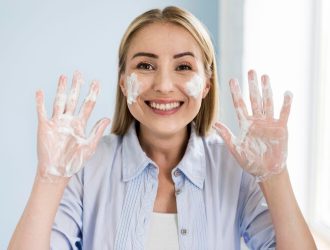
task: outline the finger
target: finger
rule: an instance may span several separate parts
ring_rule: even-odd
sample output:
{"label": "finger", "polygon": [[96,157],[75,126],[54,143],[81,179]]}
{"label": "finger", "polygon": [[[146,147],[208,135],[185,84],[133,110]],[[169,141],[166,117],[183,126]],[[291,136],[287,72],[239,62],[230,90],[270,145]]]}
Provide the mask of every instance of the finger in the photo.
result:
{"label": "finger", "polygon": [[80,88],[83,82],[82,74],[80,72],[76,71],[77,72],[74,72],[71,90],[66,104],[66,108],[65,113],[71,115],[74,113],[78,100],[79,96]]}
{"label": "finger", "polygon": [[240,157],[236,149],[236,145],[234,143],[236,140],[236,138],[228,128],[223,124],[219,122],[216,122],[213,127],[218,133],[222,138],[230,151],[235,157]]}
{"label": "finger", "polygon": [[104,119],[99,120],[95,125],[92,130],[89,136],[90,145],[90,149],[93,151],[94,151],[98,143],[104,132],[106,128],[110,123],[110,119],[106,118],[102,118]]}
{"label": "finger", "polygon": [[66,98],[66,92],[65,94],[67,78],[63,75],[61,75],[59,79],[57,91],[54,103],[53,112],[53,117],[57,117],[61,114],[63,114],[65,106]]}
{"label": "finger", "polygon": [[95,105],[97,94],[98,96],[100,85],[99,87],[99,83],[97,81],[93,81],[90,87],[89,93],[87,97],[86,97],[79,113],[80,118],[82,119],[83,124],[86,124],[89,117]]}
{"label": "finger", "polygon": [[263,75],[261,79],[262,81],[262,92],[263,98],[262,96],[263,102],[263,108],[266,118],[273,118],[274,112],[273,104],[273,100],[272,89],[271,89],[269,77],[267,75]]}
{"label": "finger", "polygon": [[258,116],[262,116],[262,108],[261,97],[258,85],[257,76],[255,71],[254,70],[250,70],[248,73],[248,79],[250,96],[251,106],[252,111],[253,115]]}
{"label": "finger", "polygon": [[47,119],[47,116],[44,103],[44,94],[42,90],[38,90],[36,93],[36,101],[37,107],[38,119],[39,121],[43,121]]}
{"label": "finger", "polygon": [[235,79],[231,79],[229,83],[233,101],[236,112],[240,123],[241,125],[242,121],[247,120],[248,116],[248,114],[246,106],[242,97],[239,85],[237,80]]}
{"label": "finger", "polygon": [[280,114],[280,116],[279,120],[284,123],[286,124],[288,120],[289,115],[291,107],[291,106],[293,95],[290,91],[286,91],[284,94],[284,99]]}

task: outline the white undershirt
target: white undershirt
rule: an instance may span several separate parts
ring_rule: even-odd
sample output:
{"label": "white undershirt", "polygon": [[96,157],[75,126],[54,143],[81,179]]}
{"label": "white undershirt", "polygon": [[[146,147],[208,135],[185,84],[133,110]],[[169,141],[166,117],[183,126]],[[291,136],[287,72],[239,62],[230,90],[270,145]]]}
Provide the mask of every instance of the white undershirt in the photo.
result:
{"label": "white undershirt", "polygon": [[146,242],[146,250],[169,250],[167,249],[175,250],[179,250],[178,235],[178,230],[177,213],[157,213],[153,212],[151,218],[149,227],[149,231],[147,235]]}

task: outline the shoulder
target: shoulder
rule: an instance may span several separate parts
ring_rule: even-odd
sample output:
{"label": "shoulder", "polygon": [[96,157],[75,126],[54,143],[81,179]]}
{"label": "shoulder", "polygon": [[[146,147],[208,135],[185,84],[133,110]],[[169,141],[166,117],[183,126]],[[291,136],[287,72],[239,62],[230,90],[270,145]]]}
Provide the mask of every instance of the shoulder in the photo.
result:
{"label": "shoulder", "polygon": [[118,143],[122,140],[122,136],[120,136],[113,134],[108,134],[110,135],[106,135],[101,138],[98,145],[98,148],[102,148],[104,149],[113,147],[118,145]]}
{"label": "shoulder", "polygon": [[87,161],[86,166],[91,165],[97,165],[106,158],[108,159],[109,157],[113,156],[121,142],[122,138],[122,137],[112,134],[108,134],[110,135],[103,136],[100,140],[92,157]]}
{"label": "shoulder", "polygon": [[109,134],[101,138],[93,155],[90,159],[86,161],[83,171],[85,183],[91,181],[93,178],[93,181],[100,178],[104,177],[110,173],[113,166],[113,161],[115,157],[118,153],[121,145],[122,137],[113,134]]}
{"label": "shoulder", "polygon": [[101,156],[102,157],[106,155],[108,156],[109,154],[111,155],[115,153],[122,141],[122,136],[115,135],[113,134],[108,134],[110,135],[103,136],[100,140],[98,144],[95,152],[92,158],[90,159],[96,159]]}
{"label": "shoulder", "polygon": [[215,131],[211,131],[209,134],[203,137],[202,137],[205,143],[207,143],[207,145],[214,146],[221,146],[225,145],[223,140]]}
{"label": "shoulder", "polygon": [[240,185],[242,174],[242,169],[236,160],[228,149],[224,141],[218,134],[214,132],[202,138],[204,146],[205,152],[206,167],[207,175],[210,179],[215,178],[219,181],[226,183],[228,182],[228,185],[232,185],[234,183]]}
{"label": "shoulder", "polygon": [[236,161],[232,156],[225,143],[221,137],[215,132],[213,132],[204,137],[202,137],[203,142],[205,151],[207,155],[208,156],[223,161]]}

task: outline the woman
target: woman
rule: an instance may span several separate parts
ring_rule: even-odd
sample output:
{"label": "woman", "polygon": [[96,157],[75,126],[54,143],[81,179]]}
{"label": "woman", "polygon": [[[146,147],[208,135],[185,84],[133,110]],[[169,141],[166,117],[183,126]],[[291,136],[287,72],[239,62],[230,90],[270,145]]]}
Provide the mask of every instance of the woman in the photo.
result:
{"label": "woman", "polygon": [[60,77],[52,118],[47,120],[42,91],[36,92],[39,124],[38,133],[38,170],[30,199],[10,243],[10,249],[74,249],[240,249],[240,237],[253,249],[315,249],[314,241],[298,207],[290,183],[286,168],[287,146],[287,123],[292,97],[286,94],[279,119],[273,119],[273,106],[268,76],[262,76],[262,97],[260,96],[255,71],[249,71],[250,96],[253,114],[248,115],[237,81],[231,80],[230,85],[242,132],[238,138],[234,137],[224,125],[218,122],[213,126],[221,136],[210,133],[217,109],[217,75],[214,51],[210,38],[202,24],[190,13],[175,7],[169,7],[162,10],[151,10],[136,18],[127,29],[120,46],[117,99],[111,134],[100,139],[109,122],[108,118],[98,121],[88,138],[84,135],[84,128],[94,106],[99,87],[98,83],[94,81],[78,116],[74,116],[81,79],[79,72],[74,74],[72,88],[67,99],[65,94],[66,77]]}

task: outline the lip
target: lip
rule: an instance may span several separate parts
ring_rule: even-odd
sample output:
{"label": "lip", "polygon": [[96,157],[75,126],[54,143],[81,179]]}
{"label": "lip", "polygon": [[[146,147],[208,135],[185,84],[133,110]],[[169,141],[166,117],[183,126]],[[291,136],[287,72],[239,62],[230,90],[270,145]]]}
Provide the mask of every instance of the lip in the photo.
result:
{"label": "lip", "polygon": [[183,101],[175,99],[160,98],[158,99],[145,100],[145,102],[153,102],[161,104],[165,104],[174,102],[178,102],[183,103]]}
{"label": "lip", "polygon": [[[144,101],[145,103],[152,112],[158,115],[166,116],[167,115],[171,115],[179,111],[182,106],[184,103],[183,101],[172,99],[151,99],[153,100],[148,100]],[[154,102],[158,104],[164,104],[175,103],[177,102],[181,104],[177,107],[170,110],[161,110],[153,108],[150,105],[151,102]]]}

